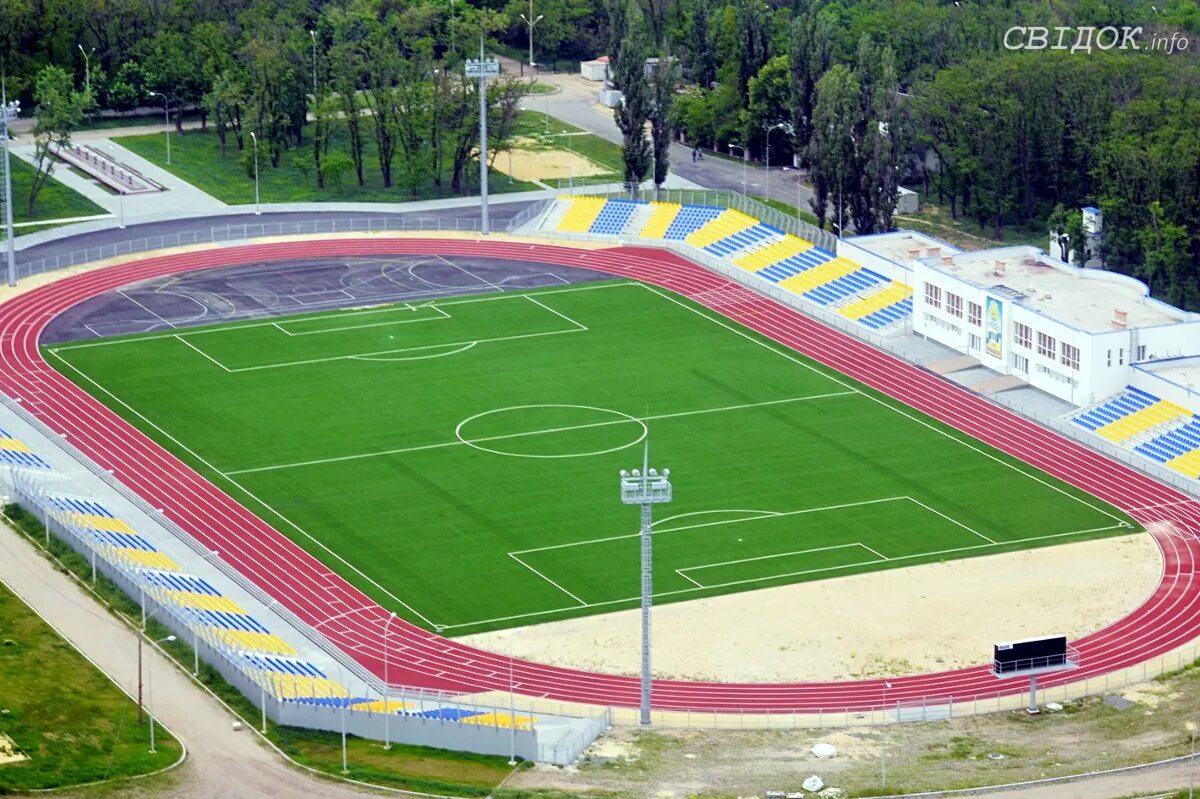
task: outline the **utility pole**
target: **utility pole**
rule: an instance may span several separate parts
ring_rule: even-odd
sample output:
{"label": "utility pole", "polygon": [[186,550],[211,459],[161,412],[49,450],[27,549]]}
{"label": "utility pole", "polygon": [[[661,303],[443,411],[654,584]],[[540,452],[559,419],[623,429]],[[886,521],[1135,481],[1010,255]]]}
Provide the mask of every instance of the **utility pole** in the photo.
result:
{"label": "utility pole", "polygon": [[3,194],[5,213],[7,268],[7,282],[10,287],[16,285],[17,279],[15,259],[14,228],[12,202],[11,170],[9,152],[9,123],[19,117],[20,105],[18,101],[8,102],[6,95],[6,79],[0,75],[0,137],[3,141],[3,165],[4,177]]}
{"label": "utility pole", "polygon": [[317,99],[317,67],[316,44],[316,35],[315,30],[310,29],[309,31],[312,42],[312,74],[313,88],[314,106]]}
{"label": "utility pole", "polygon": [[468,78],[477,77],[479,82],[479,103],[480,137],[479,148],[481,215],[481,233],[487,236],[490,232],[488,209],[488,173],[487,150],[487,114],[488,110],[487,83],[488,78],[499,76],[499,62],[494,59],[484,59],[484,35],[482,15],[481,22],[479,52],[479,60],[467,60],[465,73]]}
{"label": "utility pole", "polygon": [[669,481],[670,469],[664,469],[661,474],[648,466],[648,441],[644,450],[642,470],[620,471],[620,495],[622,504],[641,505],[641,600],[642,620],[640,724],[644,726],[651,725],[651,659],[650,618],[652,599],[652,504],[671,502],[672,496],[672,487]]}
{"label": "utility pole", "polygon": [[529,63],[531,70],[531,76],[535,75],[534,48],[534,26],[544,18],[544,15],[539,15],[535,18],[533,14],[533,0],[529,0],[529,16],[527,17],[522,12],[521,19],[527,24],[529,31]]}

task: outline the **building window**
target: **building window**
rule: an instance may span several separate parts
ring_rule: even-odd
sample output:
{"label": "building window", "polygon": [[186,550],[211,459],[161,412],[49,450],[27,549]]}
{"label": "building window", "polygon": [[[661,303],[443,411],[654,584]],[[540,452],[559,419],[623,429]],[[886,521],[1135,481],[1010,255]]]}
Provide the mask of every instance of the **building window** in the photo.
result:
{"label": "building window", "polygon": [[1079,371],[1080,357],[1080,350],[1074,346],[1062,341],[1061,346],[1061,363],[1076,371]]}
{"label": "building window", "polygon": [[1118,366],[1124,365],[1124,361],[1125,357],[1124,352],[1124,348],[1120,348],[1118,351]]}
{"label": "building window", "polygon": [[1019,355],[1014,353],[1012,357],[1013,366],[1019,372],[1027,374],[1029,371],[1029,360],[1027,356]]}
{"label": "building window", "polygon": [[1016,333],[1015,336],[1016,344],[1027,349],[1032,349],[1032,332],[1030,327],[1020,323],[1016,323],[1015,328]]}
{"label": "building window", "polygon": [[1042,356],[1054,359],[1056,355],[1056,342],[1053,337],[1040,331],[1037,336],[1038,343],[1037,350],[1038,354]]}
{"label": "building window", "polygon": [[968,302],[968,320],[971,325],[978,327],[982,327],[982,308],[979,304],[972,302]]}
{"label": "building window", "polygon": [[941,288],[929,283],[925,283],[925,298],[926,304],[932,307],[941,309],[942,305],[942,292]]}
{"label": "building window", "polygon": [[963,299],[961,296],[947,292],[946,297],[946,307],[949,314],[960,319],[963,317]]}
{"label": "building window", "polygon": [[1107,358],[1106,365],[1111,368],[1112,365],[1112,356],[1113,352],[1110,348],[1107,351]]}
{"label": "building window", "polygon": [[969,349],[973,352],[980,352],[982,343],[980,336],[975,333],[969,333]]}
{"label": "building window", "polygon": [[1137,354],[1136,359],[1139,363],[1146,360],[1146,345],[1139,345],[1137,349]]}

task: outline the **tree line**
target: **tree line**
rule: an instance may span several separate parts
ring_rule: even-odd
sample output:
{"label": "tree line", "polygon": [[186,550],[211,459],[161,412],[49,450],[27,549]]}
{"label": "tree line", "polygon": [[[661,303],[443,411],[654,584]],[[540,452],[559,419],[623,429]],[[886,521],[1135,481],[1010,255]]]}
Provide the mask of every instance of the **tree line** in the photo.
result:
{"label": "tree line", "polygon": [[[769,143],[772,165],[796,161],[808,169],[820,224],[866,232],[890,229],[897,186],[913,185],[955,217],[971,219],[996,239],[1021,231],[1058,229],[1068,250],[1079,238],[1077,208],[1090,203],[1105,211],[1104,264],[1148,280],[1156,294],[1188,307],[1200,307],[1200,153],[1196,106],[1200,99],[1199,44],[1171,56],[1143,51],[1012,52],[1004,34],[1012,26],[1143,26],[1147,33],[1200,33],[1200,8],[1191,0],[949,0],[538,0],[299,0],[113,0],[96,5],[69,0],[3,0],[0,47],[11,87],[35,104],[47,144],[92,108],[128,109],[167,99],[178,127],[183,107],[195,109],[229,152],[253,169],[245,138],[255,130],[265,164],[293,166],[318,185],[364,179],[374,169],[384,185],[414,192],[425,182],[457,192],[469,187],[478,102],[476,84],[461,77],[461,61],[477,52],[481,29],[492,47],[527,59],[528,19],[537,19],[534,58],[541,62],[609,55],[613,82],[626,96],[614,119],[624,138],[625,178],[629,183],[666,179],[669,141],[680,135],[691,143],[764,161]],[[492,153],[502,152],[520,103],[521,85],[493,82],[488,103]]]}

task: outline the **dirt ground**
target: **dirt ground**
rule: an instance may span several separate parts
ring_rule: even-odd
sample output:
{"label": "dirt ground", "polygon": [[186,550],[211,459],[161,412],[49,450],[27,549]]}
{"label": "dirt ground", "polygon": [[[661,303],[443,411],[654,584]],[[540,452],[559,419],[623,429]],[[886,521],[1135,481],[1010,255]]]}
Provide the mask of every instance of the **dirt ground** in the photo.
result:
{"label": "dirt ground", "polygon": [[[1043,548],[869,573],[658,606],[654,612],[654,672],[661,678],[734,681],[830,680],[896,676],[975,665],[988,659],[993,642],[1061,632],[1072,638],[1099,629],[1127,613],[1152,594],[1161,573],[1160,552],[1150,536],[1143,533]],[[591,670],[635,674],[639,668],[640,614],[631,610],[462,637],[463,642],[514,656]],[[703,630],[705,645],[698,645],[697,630]]]}
{"label": "dirt ground", "polygon": [[605,174],[612,171],[603,165],[577,154],[558,149],[542,150],[533,150],[515,148],[508,152],[498,153],[493,163],[493,168],[500,172],[511,175],[514,179],[525,181],[576,178]]}

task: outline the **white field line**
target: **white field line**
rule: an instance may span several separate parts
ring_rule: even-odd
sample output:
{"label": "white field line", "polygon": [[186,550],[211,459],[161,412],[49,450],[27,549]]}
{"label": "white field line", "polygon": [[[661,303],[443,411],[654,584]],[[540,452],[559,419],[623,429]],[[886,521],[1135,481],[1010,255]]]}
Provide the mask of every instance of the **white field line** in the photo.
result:
{"label": "white field line", "polygon": [[[960,552],[987,549],[1016,544],[1022,544],[1120,529],[1129,529],[1127,525],[1120,524],[1111,526],[1044,535],[1006,541],[1001,544],[982,544],[895,557],[887,559],[888,563]],[[745,584],[874,564],[876,560],[847,565],[762,577],[692,588],[679,589],[655,593],[654,597],[666,597]],[[513,621],[570,612],[579,610],[578,605],[547,610],[442,626],[447,630]],[[585,607],[593,608],[624,604],[640,601],[640,596],[590,603]]]}
{"label": "white field line", "polygon": [[[528,292],[512,291],[455,299],[421,301],[413,307],[433,307],[442,308],[459,305],[515,299],[535,294],[539,296],[634,286],[641,285],[631,281],[602,282],[557,289],[535,289]],[[50,351],[64,351],[126,344],[172,337],[171,333],[146,334],[116,339],[76,343],[50,346]],[[224,325],[215,322],[213,326],[186,330],[185,335],[192,336],[266,327],[277,325],[277,318],[236,325]],[[393,309],[397,302],[391,300],[381,308],[364,309],[340,312],[335,311],[315,312],[343,316],[382,312]]]}
{"label": "white field line", "polygon": [[528,564],[512,553],[508,553],[511,558],[560,591],[568,595],[583,607],[588,607],[588,603],[581,599],[576,595]]}
{"label": "white field line", "polygon": [[[905,496],[890,497],[802,509],[788,512],[772,512],[768,516],[759,511],[752,512],[760,515],[737,519],[726,519],[709,522],[705,522],[653,531],[652,535],[658,535],[717,526],[727,525],[788,516],[794,516],[904,500],[909,498]],[[508,554],[524,554],[589,545],[611,541],[639,537],[641,532],[635,532],[580,541],[514,551]]]}
{"label": "white field line", "polygon": [[233,373],[249,372],[298,366],[407,352],[422,352],[427,350],[472,344],[487,343],[560,335],[582,332],[587,329],[572,328],[564,330],[555,330],[535,333],[519,334],[491,338],[471,339],[411,347],[406,347],[362,353],[357,353],[245,367],[229,368],[226,370]]}
{"label": "white field line", "polygon": [[574,319],[544,304],[532,296],[526,295],[522,295],[532,303],[555,315],[560,317],[569,323],[577,326],[581,331],[585,331],[589,330],[586,326]]}
{"label": "white field line", "polygon": [[926,510],[939,516],[953,524],[992,544],[998,543],[995,540],[958,521],[950,516],[935,509],[918,500],[911,497],[906,497],[911,501],[920,506]]}
{"label": "white field line", "polygon": [[[301,332],[292,332],[286,329],[285,325],[299,325],[311,320],[295,320],[291,322],[276,322],[271,325],[287,336],[296,337],[334,333],[350,330],[363,329],[442,320],[454,318],[436,305],[429,305],[413,306],[408,303],[404,303],[404,310],[415,312],[420,308],[429,308],[437,313],[437,315],[420,317],[409,319],[402,319],[326,328]],[[364,313],[394,313],[401,308],[394,306],[385,310],[366,312]]]}
{"label": "white field line", "polygon": [[170,328],[176,328],[175,324],[161,316],[157,313],[133,297],[128,294],[122,289],[117,289],[116,293],[133,303],[144,310],[156,319],[165,324]]}
{"label": "white field line", "polygon": [[444,357],[461,353],[474,348],[479,342],[473,341],[453,349],[449,349],[443,352],[438,352],[422,355],[402,357],[370,356],[355,355],[346,357],[349,360],[398,363],[411,361],[432,359]]}
{"label": "white field line", "polygon": [[764,348],[819,374],[833,382],[855,392],[860,393],[872,401],[996,462],[1069,498],[1115,521],[1124,521],[1120,518],[1073,494],[1031,473],[980,448],[971,442],[927,422],[895,404],[890,403],[870,393],[860,391],[844,381],[831,376],[776,346],[756,339],[747,331],[737,329],[712,316],[690,306],[651,286],[638,283],[645,289],[718,325]]}
{"label": "white field line", "polygon": [[771,554],[724,561],[677,569],[675,571],[683,576],[685,572],[699,571],[707,569],[739,564],[762,561],[805,554],[851,548],[861,548],[867,550],[880,559],[887,560],[885,557],[858,542]]}
{"label": "white field line", "polygon": [[[234,475],[270,471],[357,460],[466,445],[465,441],[456,439],[449,441],[320,459],[227,471],[226,475]],[[843,396],[855,392],[838,392],[836,393],[788,398],[761,402],[638,417],[635,421],[644,422],[769,406]],[[470,443],[486,443],[530,436],[537,436],[631,423],[631,419],[622,418],[571,426],[558,427],[469,439]]]}
{"label": "white field line", "polygon": [[432,628],[437,625],[406,602],[392,593],[324,543],[290,520],[226,474],[217,469],[209,462],[109,390],[97,382],[77,367],[69,363],[56,352],[52,352],[61,362],[102,393],[107,395],[160,434],[174,443],[181,449],[216,474],[222,477],[249,497],[297,531],[380,591],[411,612]]}
{"label": "white field line", "polygon": [[[174,338],[227,373],[232,371],[222,363],[191,343],[181,336],[175,334]],[[62,356],[54,353],[60,360],[64,360]]]}

